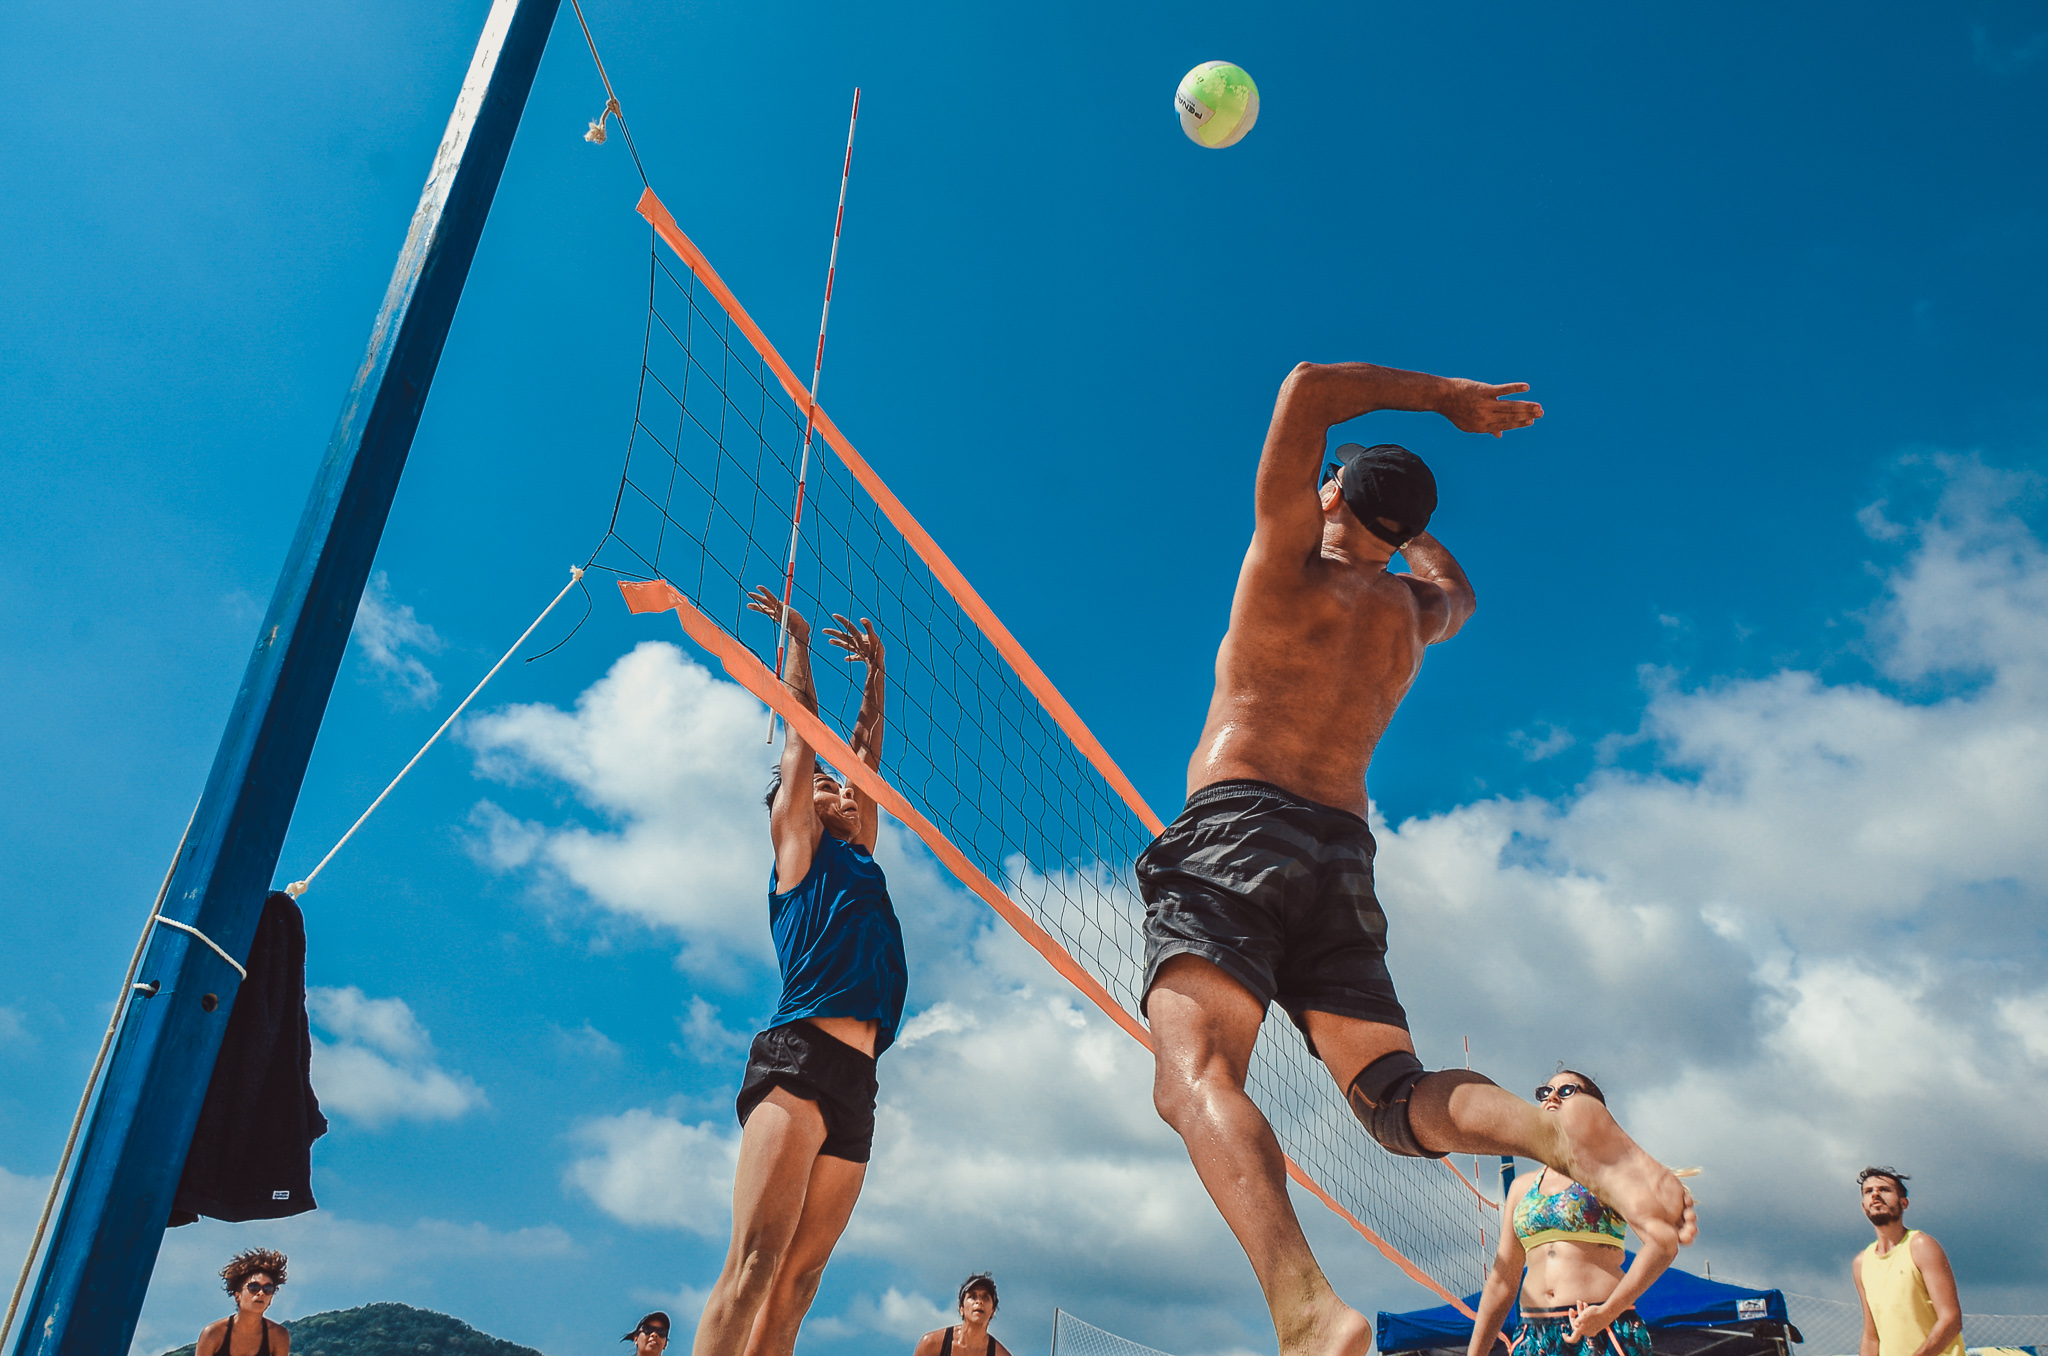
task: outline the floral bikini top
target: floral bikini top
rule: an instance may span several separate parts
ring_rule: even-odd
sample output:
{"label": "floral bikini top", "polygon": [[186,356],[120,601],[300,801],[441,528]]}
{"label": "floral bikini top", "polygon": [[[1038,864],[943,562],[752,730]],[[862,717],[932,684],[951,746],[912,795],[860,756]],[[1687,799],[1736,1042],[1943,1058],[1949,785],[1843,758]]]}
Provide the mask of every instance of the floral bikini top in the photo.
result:
{"label": "floral bikini top", "polygon": [[1621,1214],[1606,1206],[1583,1185],[1574,1181],[1558,1193],[1541,1194],[1542,1172],[1515,1209],[1512,1223],[1516,1234],[1526,1250],[1559,1241],[1622,1248],[1627,1226]]}

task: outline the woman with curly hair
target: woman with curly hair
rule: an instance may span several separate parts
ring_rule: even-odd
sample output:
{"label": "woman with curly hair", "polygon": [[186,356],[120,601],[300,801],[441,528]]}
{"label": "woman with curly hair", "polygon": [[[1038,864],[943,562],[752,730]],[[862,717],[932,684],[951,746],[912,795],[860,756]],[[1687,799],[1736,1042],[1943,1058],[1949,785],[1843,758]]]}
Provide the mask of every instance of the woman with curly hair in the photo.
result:
{"label": "woman with curly hair", "polygon": [[234,1298],[237,1312],[202,1329],[194,1356],[290,1356],[290,1332],[265,1317],[278,1289],[286,1282],[287,1256],[277,1251],[258,1248],[234,1256],[221,1271],[225,1288]]}

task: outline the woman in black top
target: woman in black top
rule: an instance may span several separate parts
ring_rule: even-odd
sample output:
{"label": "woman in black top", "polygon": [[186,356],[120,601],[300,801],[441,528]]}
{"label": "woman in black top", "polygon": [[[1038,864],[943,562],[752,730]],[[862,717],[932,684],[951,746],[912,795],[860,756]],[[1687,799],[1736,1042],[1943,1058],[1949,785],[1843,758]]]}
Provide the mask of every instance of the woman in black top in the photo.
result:
{"label": "woman in black top", "polygon": [[236,1314],[205,1326],[199,1337],[194,1356],[290,1356],[289,1332],[265,1317],[278,1289],[285,1283],[287,1258],[276,1250],[251,1249],[235,1256],[221,1271],[225,1289],[236,1299]]}
{"label": "woman in black top", "polygon": [[995,1283],[988,1273],[977,1273],[968,1277],[959,1290],[958,1309],[963,1322],[923,1334],[914,1349],[913,1356],[1010,1356],[1009,1352],[988,1330],[998,1304]]}

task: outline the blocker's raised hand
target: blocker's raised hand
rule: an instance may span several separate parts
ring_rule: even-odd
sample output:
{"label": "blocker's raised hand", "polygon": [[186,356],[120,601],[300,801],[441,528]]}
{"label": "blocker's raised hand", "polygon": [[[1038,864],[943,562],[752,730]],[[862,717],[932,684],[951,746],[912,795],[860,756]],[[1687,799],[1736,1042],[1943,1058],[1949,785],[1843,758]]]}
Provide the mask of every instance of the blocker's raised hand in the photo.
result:
{"label": "blocker's raised hand", "polygon": [[[781,625],[785,608],[779,596],[768,586],[755,586],[748,596],[748,609],[761,613]],[[788,625],[791,636],[801,644],[807,644],[809,635],[809,623],[793,606],[787,609]]]}
{"label": "blocker's raised hand", "polygon": [[847,617],[834,613],[833,617],[836,627],[827,627],[825,633],[831,643],[848,652],[847,662],[865,662],[873,671],[880,672],[883,666],[883,644],[875,627],[868,618],[861,618],[859,630]]}
{"label": "blocker's raised hand", "polygon": [[1440,413],[1461,430],[1500,437],[1505,431],[1526,427],[1544,415],[1541,405],[1532,401],[1505,400],[1501,397],[1529,391],[1528,383],[1491,385],[1466,379],[1447,379],[1451,387],[1438,407]]}

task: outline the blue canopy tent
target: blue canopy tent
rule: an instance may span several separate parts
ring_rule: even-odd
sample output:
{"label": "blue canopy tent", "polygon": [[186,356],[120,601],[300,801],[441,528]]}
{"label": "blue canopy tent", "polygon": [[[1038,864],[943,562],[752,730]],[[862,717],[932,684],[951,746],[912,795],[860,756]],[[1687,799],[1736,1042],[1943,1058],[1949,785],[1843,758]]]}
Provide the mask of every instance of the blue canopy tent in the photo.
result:
{"label": "blue canopy tent", "polygon": [[[1804,1341],[1791,1325],[1781,1290],[1759,1290],[1713,1281],[1672,1267],[1654,1282],[1634,1306],[1650,1329],[1656,1356],[1788,1356],[1787,1342]],[[1472,1336],[1472,1320],[1449,1304],[1407,1313],[1379,1313],[1377,1327],[1378,1349],[1383,1353],[1427,1352],[1434,1356],[1464,1356]],[[1510,1312],[1504,1326],[1510,1336],[1520,1325],[1519,1303]],[[1464,1301],[1476,1311],[1480,1297],[1476,1293]]]}

